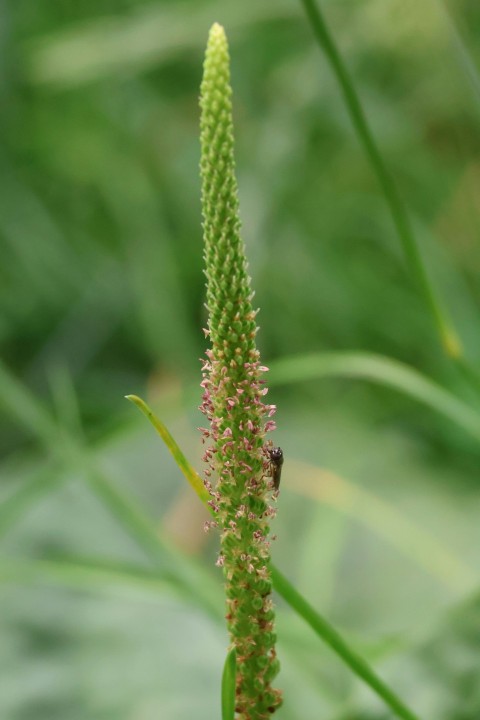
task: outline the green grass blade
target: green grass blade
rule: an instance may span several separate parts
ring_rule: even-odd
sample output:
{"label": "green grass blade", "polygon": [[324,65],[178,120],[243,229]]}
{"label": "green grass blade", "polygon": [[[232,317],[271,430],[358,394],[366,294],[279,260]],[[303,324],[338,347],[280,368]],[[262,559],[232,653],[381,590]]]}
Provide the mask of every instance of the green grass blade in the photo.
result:
{"label": "green grass blade", "polygon": [[192,467],[180,449],[163,422],[156,416],[145,402],[137,396],[133,395],[127,395],[126,398],[138,407],[141,411],[148,419],[162,439],[189,483],[203,503],[207,503],[210,497],[203,484],[202,480],[197,472]]}
{"label": "green grass blade", "polygon": [[366,115],[351,77],[329,30],[318,4],[315,0],[301,0],[315,35],[331,66],[341,90],[355,130],[381,186],[388,205],[411,272],[422,294],[438,332],[443,347],[446,353],[453,358],[461,357],[463,353],[461,343],[429,278],[409,216],[392,177],[383,159],[367,120]]}
{"label": "green grass blade", "polygon": [[476,585],[478,574],[466,561],[464,557],[455,553],[449,545],[430,533],[427,528],[412,521],[398,507],[364,488],[333,472],[291,459],[289,459],[289,474],[292,480],[285,481],[284,488],[307,499],[333,508],[343,515],[363,524],[369,530],[390,544],[412,562],[438,580],[456,596]]}
{"label": "green grass blade", "polygon": [[48,369],[48,377],[54,408],[54,415],[59,425],[67,430],[72,437],[76,437],[83,440],[84,436],[81,418],[81,414],[78,400],[72,376],[67,366],[58,364]]}
{"label": "green grass blade", "polygon": [[236,651],[234,647],[228,653],[226,657],[222,678],[221,695],[222,720],[234,720],[235,714],[235,701],[236,679]]}
{"label": "green grass blade", "polygon": [[48,469],[24,484],[1,503],[0,508],[0,539],[9,531],[35,501],[61,484],[62,480],[60,473],[52,469]]}
{"label": "green grass blade", "polygon": [[128,529],[128,533],[156,564],[164,564],[166,559],[156,529],[132,499],[127,497],[104,476],[96,470],[92,470],[88,476],[89,484],[94,493],[100,498],[102,502],[119,521],[122,526]]}
{"label": "green grass blade", "polygon": [[[178,583],[178,578],[167,571],[158,568],[146,569],[133,565],[106,560],[88,559],[72,557],[27,560],[16,558],[4,558],[0,560],[0,583],[22,583],[60,586],[89,591],[131,590],[155,595],[168,593],[179,599],[198,606],[198,598]],[[223,621],[220,593],[216,613],[209,613],[216,622]]]}
{"label": "green grass blade", "polygon": [[[197,49],[201,45],[205,28],[210,26],[214,17],[224,12],[223,3],[176,4],[172,7],[158,3],[146,3],[134,9],[125,16],[119,13],[84,21],[27,43],[24,47],[27,79],[34,84],[52,84],[60,88],[70,88],[80,84],[94,82],[118,73],[141,73],[169,62],[189,48]],[[231,4],[228,11],[228,28],[239,30],[261,22],[296,18],[295,8],[286,0],[265,4],[250,0],[243,0],[241,4]]]}
{"label": "green grass blade", "polygon": [[412,368],[398,361],[379,355],[357,352],[326,352],[285,358],[271,363],[269,381],[272,386],[328,377],[355,378],[390,387],[433,409],[463,429],[476,440],[480,440],[480,414],[450,392]]}
{"label": "green grass blade", "polygon": [[[86,448],[82,446],[80,439],[69,434],[68,428],[60,427],[48,412],[19,380],[14,377],[4,365],[0,364],[0,403],[4,404],[14,418],[37,438],[56,460],[70,468],[73,460],[79,471],[84,474],[92,490],[101,500],[110,513],[117,519],[130,536],[144,551],[156,566],[166,568],[184,590],[197,600],[209,614],[218,617],[222,607],[220,588],[209,573],[203,570],[200,565],[181,552],[160,533],[134,500],[115,486],[96,465],[94,460]],[[38,488],[32,485],[13,498],[6,506],[4,515],[10,527],[36,497]]]}
{"label": "green grass blade", "polygon": [[452,41],[457,50],[462,65],[476,95],[478,101],[480,98],[480,77],[477,65],[471,50],[467,43],[463,29],[457,24],[455,11],[450,8],[449,3],[445,0],[437,0],[437,4],[443,13],[451,35]]}
{"label": "green grass blade", "polygon": [[106,585],[116,587],[134,587],[155,592],[162,590],[168,585],[174,590],[178,589],[178,585],[170,583],[168,574],[159,570],[151,571],[118,563],[93,561],[76,558],[29,560],[15,558],[5,559],[0,560],[0,581],[7,582],[39,582],[49,584],[56,584],[83,589],[101,589]]}
{"label": "green grass blade", "polygon": [[360,678],[383,700],[398,717],[404,720],[418,720],[418,716],[408,709],[404,704],[370,667],[362,657],[353,651],[333,626],[318,613],[301,595],[293,586],[276,568],[271,567],[272,577],[275,589],[288,603],[310,626],[316,633],[350,668]]}
{"label": "green grass blade", "polygon": [[48,412],[41,403],[10,371],[0,360],[0,403],[18,423],[49,447],[55,446],[59,436],[59,428]]}
{"label": "green grass blade", "polygon": [[[272,577],[274,588],[278,593],[310,626],[353,671],[360,678],[403,720],[418,720],[417,716],[407,709],[401,701],[385,684],[362,658],[353,651],[334,628],[302,598],[290,582],[271,564]],[[169,448],[175,458],[181,456],[183,460],[180,469],[196,492],[198,482],[192,483],[190,477],[200,477],[191,466],[170,434],[164,432],[165,426],[154,414],[145,402],[135,403],[149,419],[162,438],[167,438],[170,444]],[[204,494],[197,493],[200,499],[205,503]],[[207,505],[212,515],[213,510]]]}
{"label": "green grass blade", "polygon": [[164,567],[197,602],[212,616],[217,617],[222,610],[222,601],[220,587],[209,573],[204,570],[198,563],[187,556],[179,550],[156,528],[131,497],[122,492],[97,470],[93,470],[86,476],[92,489],[111,513],[121,524],[128,533],[153,561],[157,567]]}

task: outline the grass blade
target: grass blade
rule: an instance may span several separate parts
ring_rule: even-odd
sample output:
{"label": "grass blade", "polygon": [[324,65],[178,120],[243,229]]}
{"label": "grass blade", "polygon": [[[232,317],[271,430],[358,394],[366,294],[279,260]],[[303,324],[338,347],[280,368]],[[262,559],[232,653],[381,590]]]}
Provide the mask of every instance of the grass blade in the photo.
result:
{"label": "grass blade", "polygon": [[351,77],[329,30],[318,4],[313,0],[301,0],[315,35],[331,66],[339,85],[355,130],[377,177],[385,197],[410,270],[429,310],[445,351],[449,356],[455,359],[464,355],[461,343],[429,278],[409,216],[392,177],[383,159],[367,120],[366,115]]}
{"label": "grass blade", "polygon": [[177,582],[213,617],[218,617],[222,610],[222,603],[220,587],[209,574],[196,562],[184,554],[156,529],[150,520],[137,505],[133,498],[122,492],[97,470],[93,470],[86,476],[92,489],[115,518],[119,520],[122,526],[158,567],[164,567]]}
{"label": "grass blade", "polygon": [[177,585],[170,583],[168,575],[160,570],[151,571],[117,563],[93,561],[76,558],[21,560],[5,558],[0,561],[0,581],[53,583],[83,589],[102,588],[106,585],[113,586],[131,586],[156,592],[168,585],[174,589],[178,589]]}
{"label": "grass blade", "polygon": [[222,720],[234,720],[235,714],[235,701],[236,679],[236,651],[234,647],[229,652],[226,657],[222,678],[221,695]]}
{"label": "grass blade", "polygon": [[0,404],[4,406],[11,416],[17,420],[18,424],[22,426],[43,442],[43,444],[51,448],[56,446],[58,442],[60,431],[57,425],[42,404],[10,371],[0,360]]}
{"label": "grass blade", "polygon": [[[27,77],[33,84],[49,84],[62,88],[74,87],[80,84],[94,82],[118,73],[139,73],[169,62],[187,49],[200,47],[203,37],[204,28],[212,24],[212,18],[224,12],[223,2],[198,4],[176,3],[174,8],[157,3],[146,3],[134,9],[126,16],[120,13],[108,15],[82,22],[30,42],[25,47]],[[232,4],[228,11],[229,27],[238,30],[266,21],[295,18],[295,8],[285,0],[265,4],[249,0],[243,0],[242,4]]]}
{"label": "grass blade", "polygon": [[277,568],[272,567],[271,571],[275,589],[284,599],[310,626],[315,632],[350,668],[360,678],[384,701],[397,716],[403,720],[419,720],[417,716],[411,711],[404,704],[370,667],[363,658],[350,648],[346,642],[330,623],[315,610],[280,572]]}
{"label": "grass blade", "polygon": [[393,504],[333,472],[290,459],[289,468],[291,481],[285,480],[285,489],[306,498],[328,506],[364,525],[369,530],[390,544],[412,562],[434,577],[446,587],[456,596],[470,590],[477,582],[477,573],[462,557],[454,552],[448,543],[431,534],[427,528],[414,522]]}
{"label": "grass blade", "polygon": [[470,49],[467,43],[463,29],[457,25],[455,12],[451,10],[446,0],[437,0],[437,4],[443,13],[451,35],[452,41],[457,50],[462,65],[475,93],[477,101],[480,99],[480,77],[476,62]]}
{"label": "grass blade", "polygon": [[124,396],[139,408],[140,410],[148,419],[162,439],[175,460],[178,466],[202,502],[206,504],[210,498],[198,473],[192,467],[182,452],[163,422],[155,415],[149,407],[142,399],[135,395]]}
{"label": "grass blade", "polygon": [[3,501],[0,505],[0,540],[24,513],[35,501],[61,484],[62,479],[58,471],[49,468],[27,482]]}
{"label": "grass blade", "polygon": [[287,357],[270,364],[269,382],[272,386],[329,377],[361,379],[392,388],[433,409],[463,429],[476,440],[480,440],[480,414],[449,391],[423,375],[418,371],[398,361],[379,355],[357,352],[327,352]]}

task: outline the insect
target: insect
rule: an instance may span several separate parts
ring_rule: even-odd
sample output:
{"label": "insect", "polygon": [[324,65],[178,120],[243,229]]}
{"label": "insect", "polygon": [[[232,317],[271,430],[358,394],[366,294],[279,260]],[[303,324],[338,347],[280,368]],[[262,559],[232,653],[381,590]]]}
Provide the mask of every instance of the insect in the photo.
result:
{"label": "insect", "polygon": [[279,490],[281,476],[282,467],[284,460],[283,450],[279,447],[275,447],[269,450],[271,465],[271,474],[275,490]]}

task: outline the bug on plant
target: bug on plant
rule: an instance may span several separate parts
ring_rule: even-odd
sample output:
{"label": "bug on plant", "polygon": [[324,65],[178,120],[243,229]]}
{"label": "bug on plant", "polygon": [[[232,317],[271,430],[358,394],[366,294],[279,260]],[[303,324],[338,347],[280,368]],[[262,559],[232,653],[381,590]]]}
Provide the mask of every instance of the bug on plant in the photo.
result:
{"label": "bug on plant", "polygon": [[271,474],[275,490],[279,490],[281,475],[282,467],[284,460],[283,450],[279,447],[275,447],[271,449],[270,448],[269,452],[271,464]]}

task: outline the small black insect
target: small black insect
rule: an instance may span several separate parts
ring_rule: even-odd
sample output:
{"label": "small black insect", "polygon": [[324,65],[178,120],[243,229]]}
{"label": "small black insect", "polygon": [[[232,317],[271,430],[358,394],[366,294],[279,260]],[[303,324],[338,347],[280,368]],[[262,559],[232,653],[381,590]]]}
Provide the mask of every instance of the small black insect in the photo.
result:
{"label": "small black insect", "polygon": [[284,460],[283,450],[279,447],[275,447],[270,450],[269,451],[271,463],[271,474],[273,481],[274,488],[278,491],[280,483],[282,467]]}

